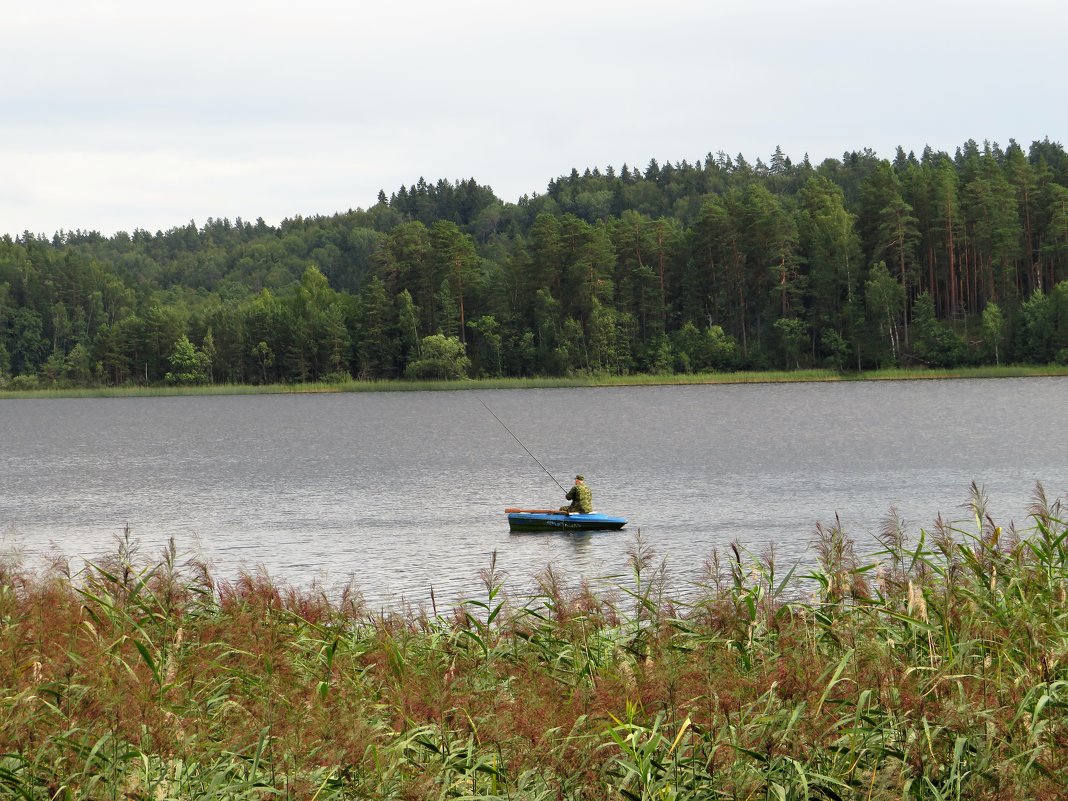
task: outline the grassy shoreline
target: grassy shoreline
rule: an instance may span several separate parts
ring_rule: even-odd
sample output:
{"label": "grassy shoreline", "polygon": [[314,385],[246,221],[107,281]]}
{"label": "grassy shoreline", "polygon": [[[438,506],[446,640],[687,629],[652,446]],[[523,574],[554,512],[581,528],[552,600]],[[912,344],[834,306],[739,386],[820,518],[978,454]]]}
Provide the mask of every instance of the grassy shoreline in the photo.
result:
{"label": "grassy shoreline", "polygon": [[1050,502],[1038,486],[1027,528],[997,527],[977,489],[970,500],[975,524],[961,529],[937,520],[929,532],[908,533],[892,513],[884,523],[878,563],[861,563],[847,534],[835,524],[816,528],[818,565],[804,578],[776,563],[774,553],[712,552],[695,596],[672,596],[665,567],[638,537],[631,548],[631,572],[609,593],[568,581],[550,565],[537,579],[539,589],[528,597],[507,597],[493,561],[481,574],[485,591],[447,611],[370,612],[353,588],[329,599],[320,587],[290,588],[258,573],[217,581],[203,564],[181,562],[172,547],[154,562],[138,560],[130,542],[74,577],[62,565],[37,573],[0,554],[0,795],[25,799],[418,799],[782,799],[1045,801],[1068,795],[1068,526],[1061,500]]}
{"label": "grassy shoreline", "polygon": [[151,386],[64,388],[21,390],[0,389],[0,399],[106,397],[160,397],[198,395],[310,394],[359,392],[437,391],[543,388],[691,385],[756,383],[793,383],[857,381],[963,379],[1034,377],[1068,377],[1068,366],[1048,365],[1044,366],[995,366],[946,369],[888,369],[855,373],[840,373],[828,370],[763,371],[724,373],[608,376],[585,376],[550,378],[492,378],[455,381],[424,381],[402,380],[291,384],[252,385],[222,384],[195,386]]}

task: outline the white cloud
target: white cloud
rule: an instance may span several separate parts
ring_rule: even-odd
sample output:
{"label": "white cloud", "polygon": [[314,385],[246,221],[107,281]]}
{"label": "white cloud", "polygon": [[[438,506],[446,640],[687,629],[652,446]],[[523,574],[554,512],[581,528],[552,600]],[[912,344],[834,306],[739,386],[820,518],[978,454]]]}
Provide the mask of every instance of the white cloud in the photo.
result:
{"label": "white cloud", "polygon": [[0,146],[0,215],[7,230],[164,228],[209,216],[262,216],[272,222],[289,215],[325,213],[372,204],[380,187],[389,192],[422,176],[430,180],[474,177],[511,201],[573,168],[699,159],[717,149],[766,159],[777,144],[796,160],[807,151],[815,162],[866,146],[890,157],[894,147],[951,149],[968,139],[1061,138],[1068,116],[1060,101],[1060,40],[1068,12],[1051,0],[1024,0],[1009,8],[985,2],[871,2],[758,0],[747,4],[672,0],[662,3],[554,1],[522,7],[479,0],[446,3],[418,0],[374,5],[325,0],[305,4],[192,0],[179,4],[43,0],[4,11],[9,34],[0,58]]}

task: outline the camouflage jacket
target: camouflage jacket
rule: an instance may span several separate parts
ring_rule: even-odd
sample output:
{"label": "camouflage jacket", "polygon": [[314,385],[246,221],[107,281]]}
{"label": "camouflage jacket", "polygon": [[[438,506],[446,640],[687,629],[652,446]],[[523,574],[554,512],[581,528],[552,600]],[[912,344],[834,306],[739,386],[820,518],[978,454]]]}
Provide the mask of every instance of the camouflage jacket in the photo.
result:
{"label": "camouflage jacket", "polygon": [[565,499],[572,501],[568,511],[584,513],[591,513],[593,509],[592,504],[592,492],[584,483],[580,483],[573,486],[567,493]]}

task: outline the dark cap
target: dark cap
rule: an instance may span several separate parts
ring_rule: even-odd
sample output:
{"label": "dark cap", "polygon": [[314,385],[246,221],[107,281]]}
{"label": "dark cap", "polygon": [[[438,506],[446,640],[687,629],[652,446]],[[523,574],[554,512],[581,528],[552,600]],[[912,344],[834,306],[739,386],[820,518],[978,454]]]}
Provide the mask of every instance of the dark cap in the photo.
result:
{"label": "dark cap", "polygon": [[575,477],[576,480],[579,480],[584,481],[584,477],[583,474],[577,474]]}

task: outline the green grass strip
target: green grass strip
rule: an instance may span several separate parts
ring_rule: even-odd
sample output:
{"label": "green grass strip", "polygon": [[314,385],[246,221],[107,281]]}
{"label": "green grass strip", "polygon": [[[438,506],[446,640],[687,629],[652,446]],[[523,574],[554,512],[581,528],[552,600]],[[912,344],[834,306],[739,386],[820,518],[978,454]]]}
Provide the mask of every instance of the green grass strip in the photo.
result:
{"label": "green grass strip", "polygon": [[1068,376],[1068,366],[996,366],[949,369],[887,369],[854,373],[839,373],[831,370],[757,371],[724,373],[612,375],[584,375],[565,377],[487,378],[448,381],[412,380],[352,381],[337,383],[272,384],[267,385],[221,384],[198,386],[142,386],[0,390],[0,399],[35,398],[136,397],[341,393],[350,392],[443,391],[509,389],[688,385],[900,380],[963,379]]}

